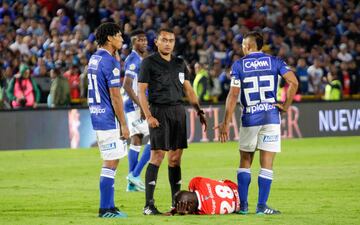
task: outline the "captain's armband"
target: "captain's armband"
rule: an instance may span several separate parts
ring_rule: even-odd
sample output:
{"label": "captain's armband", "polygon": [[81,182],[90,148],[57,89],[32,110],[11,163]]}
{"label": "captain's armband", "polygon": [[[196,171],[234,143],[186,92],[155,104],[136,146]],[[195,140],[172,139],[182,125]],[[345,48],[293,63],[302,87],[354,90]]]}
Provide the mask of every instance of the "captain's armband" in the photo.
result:
{"label": "captain's armband", "polygon": [[241,83],[240,79],[237,79],[234,77],[231,78],[231,82],[230,86],[232,87],[236,87],[240,88],[241,87]]}

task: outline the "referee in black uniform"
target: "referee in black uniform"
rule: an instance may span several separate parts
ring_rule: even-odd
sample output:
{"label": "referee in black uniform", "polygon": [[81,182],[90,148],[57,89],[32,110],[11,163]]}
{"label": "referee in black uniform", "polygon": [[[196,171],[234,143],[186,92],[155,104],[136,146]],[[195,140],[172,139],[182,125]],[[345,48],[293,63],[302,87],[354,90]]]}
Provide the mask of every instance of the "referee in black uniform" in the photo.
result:
{"label": "referee in black uniform", "polygon": [[[186,118],[185,109],[183,105],[183,98],[185,94],[191,104],[196,110],[201,122],[206,129],[207,124],[205,119],[204,112],[201,110],[196,96],[189,81],[189,74],[184,60],[176,57],[172,55],[175,44],[175,36],[172,30],[168,29],[161,29],[158,33],[155,43],[158,49],[158,52],[144,59],[141,65],[138,83],[139,91],[139,98],[140,104],[150,128],[151,155],[145,176],[146,194],[146,203],[144,209],[144,215],[152,215],[161,214],[155,206],[153,197],[157,178],[158,170],[167,151],[168,153],[168,173],[172,197],[176,192],[180,190],[181,182],[181,170],[180,166],[183,149],[187,147],[187,139]],[[148,88],[148,101],[145,93]]]}

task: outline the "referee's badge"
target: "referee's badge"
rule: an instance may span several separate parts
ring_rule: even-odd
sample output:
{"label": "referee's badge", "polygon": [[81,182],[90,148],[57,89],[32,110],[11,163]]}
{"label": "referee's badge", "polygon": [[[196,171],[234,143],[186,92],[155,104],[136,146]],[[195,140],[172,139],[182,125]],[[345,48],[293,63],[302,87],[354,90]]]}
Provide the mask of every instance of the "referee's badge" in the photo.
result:
{"label": "referee's badge", "polygon": [[182,72],[180,72],[179,75],[179,79],[182,85],[184,82],[185,78],[185,74]]}

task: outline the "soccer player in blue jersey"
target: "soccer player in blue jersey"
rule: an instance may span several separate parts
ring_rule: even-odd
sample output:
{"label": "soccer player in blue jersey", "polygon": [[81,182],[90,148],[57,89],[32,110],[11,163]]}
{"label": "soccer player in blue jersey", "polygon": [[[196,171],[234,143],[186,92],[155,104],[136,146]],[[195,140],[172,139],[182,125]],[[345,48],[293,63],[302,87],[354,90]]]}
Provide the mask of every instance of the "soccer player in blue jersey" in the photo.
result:
{"label": "soccer player in blue jersey", "polygon": [[[232,77],[231,86],[226,102],[224,121],[220,125],[220,139],[222,143],[228,140],[228,133],[230,121],[240,93],[240,102],[242,110],[241,122],[239,134],[240,152],[240,165],[237,172],[238,188],[240,199],[240,214],[248,214],[248,189],[251,179],[250,169],[256,148],[260,153],[260,163],[261,167],[258,180],[259,193],[256,214],[278,214],[281,212],[267,206],[267,202],[273,177],[273,162],[276,153],[281,151],[280,144],[281,139],[280,124],[280,112],[286,112],[292,102],[298,86],[298,82],[294,74],[289,68],[283,60],[264,53],[260,51],[263,45],[263,36],[258,32],[250,32],[244,36],[242,45],[243,51],[245,56],[232,65],[231,73]],[[289,85],[286,101],[282,104],[276,102],[277,85],[279,74]]]}
{"label": "soccer player in blue jersey", "polygon": [[129,131],[127,127],[123,107],[123,102],[120,93],[120,63],[115,57],[118,51],[122,46],[123,40],[121,35],[120,26],[114,23],[103,23],[97,28],[95,36],[99,48],[91,57],[88,64],[88,102],[93,128],[96,132],[97,140],[101,156],[103,160],[103,164],[100,176],[100,200],[99,217],[106,218],[119,218],[128,216],[115,207],[114,200],[114,181],[117,167],[120,159],[127,155],[126,144],[126,140],[129,136]]}
{"label": "soccer player in blue jersey", "polygon": [[133,47],[132,51],[126,59],[125,62],[125,75],[123,87],[125,91],[124,106],[128,126],[129,126],[131,141],[130,147],[128,155],[129,169],[127,190],[128,192],[139,191],[145,191],[145,186],[140,177],[140,173],[150,158],[150,141],[145,146],[141,157],[138,161],[138,157],[141,147],[143,137],[149,136],[149,129],[148,124],[141,110],[139,100],[137,95],[138,91],[138,74],[140,69],[140,65],[143,58],[147,53],[147,40],[145,32],[141,30],[134,30],[131,34],[131,42]]}

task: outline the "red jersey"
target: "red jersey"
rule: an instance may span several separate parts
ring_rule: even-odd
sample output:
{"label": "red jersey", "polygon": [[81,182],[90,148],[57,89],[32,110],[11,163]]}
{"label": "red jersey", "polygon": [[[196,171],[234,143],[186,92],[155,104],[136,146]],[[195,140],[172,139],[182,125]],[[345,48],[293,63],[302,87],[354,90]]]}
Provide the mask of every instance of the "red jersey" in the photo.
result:
{"label": "red jersey", "polygon": [[70,71],[66,71],[64,74],[64,77],[68,79],[69,84],[70,88],[70,93],[71,99],[75,99],[80,98],[80,75],[76,73],[74,74],[73,75]]}
{"label": "red jersey", "polygon": [[218,181],[207,178],[199,177],[195,177],[190,181],[189,186],[189,191],[197,193],[196,194],[199,202],[197,214],[225,214],[232,213],[239,210],[240,204],[238,192],[236,184],[230,180]]}

